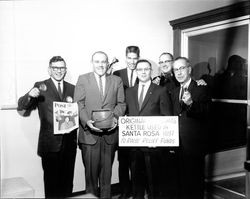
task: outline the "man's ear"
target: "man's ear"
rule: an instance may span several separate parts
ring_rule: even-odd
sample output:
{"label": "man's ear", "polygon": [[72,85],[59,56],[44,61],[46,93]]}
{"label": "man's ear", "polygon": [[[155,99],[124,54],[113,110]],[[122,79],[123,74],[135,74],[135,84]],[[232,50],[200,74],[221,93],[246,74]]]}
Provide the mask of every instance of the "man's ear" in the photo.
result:
{"label": "man's ear", "polygon": [[192,69],[191,65],[190,67],[189,65],[189,73],[191,76]]}

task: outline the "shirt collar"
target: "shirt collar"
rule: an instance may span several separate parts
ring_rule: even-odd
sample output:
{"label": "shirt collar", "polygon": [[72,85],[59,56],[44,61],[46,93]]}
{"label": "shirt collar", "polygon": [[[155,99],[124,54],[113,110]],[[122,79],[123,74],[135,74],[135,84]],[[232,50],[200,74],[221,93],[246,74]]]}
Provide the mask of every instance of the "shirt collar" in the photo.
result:
{"label": "shirt collar", "polygon": [[53,82],[57,89],[58,85],[59,82],[62,89],[63,85],[63,80],[59,81],[58,81],[53,78],[51,78]]}
{"label": "shirt collar", "polygon": [[142,87],[140,86],[145,85],[145,87],[149,87],[151,83],[151,80],[148,81],[144,83],[143,82],[139,82],[139,86]]}
{"label": "shirt collar", "polygon": [[[134,71],[135,72],[135,68],[134,70],[132,70],[131,69],[127,67],[127,73],[129,74],[133,73],[131,72]],[[135,74],[135,73],[134,73],[134,74]]]}
{"label": "shirt collar", "polygon": [[[99,82],[99,78],[100,76],[94,72],[95,77]],[[105,74],[101,76],[101,78],[102,80],[106,78],[106,75]]]}
{"label": "shirt collar", "polygon": [[191,78],[185,83],[184,83],[180,85],[184,88],[188,88],[190,84],[192,79]]}

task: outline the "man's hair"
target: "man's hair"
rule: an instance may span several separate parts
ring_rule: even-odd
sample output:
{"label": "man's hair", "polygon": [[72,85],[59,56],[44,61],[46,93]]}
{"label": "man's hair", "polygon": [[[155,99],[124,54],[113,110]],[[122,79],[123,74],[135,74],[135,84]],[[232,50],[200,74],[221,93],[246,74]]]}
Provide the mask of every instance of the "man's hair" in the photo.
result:
{"label": "man's hair", "polygon": [[148,60],[144,59],[141,59],[137,61],[135,68],[136,69],[139,63],[148,63],[149,64],[151,69],[152,69],[152,65],[151,64]]}
{"label": "man's hair", "polygon": [[95,55],[101,53],[99,54],[104,54],[106,57],[107,63],[108,61],[108,56],[105,52],[101,51],[95,51],[97,52],[93,53],[91,60],[92,62],[93,60],[93,58]]}
{"label": "man's hair", "polygon": [[174,58],[172,54],[167,52],[163,52],[160,56],[159,58],[164,55],[169,55],[170,56],[172,61],[174,60]]}
{"label": "man's hair", "polygon": [[54,56],[50,59],[49,64],[50,67],[53,62],[58,62],[63,61],[65,64],[66,67],[66,63],[64,59],[60,56]]}
{"label": "man's hair", "polygon": [[134,53],[138,55],[139,58],[140,56],[140,50],[138,46],[128,46],[126,49],[126,55],[127,57],[128,53]]}
{"label": "man's hair", "polygon": [[188,58],[184,57],[178,57],[174,60],[176,61],[179,60],[183,60],[188,64],[186,65],[191,66],[190,61]]}

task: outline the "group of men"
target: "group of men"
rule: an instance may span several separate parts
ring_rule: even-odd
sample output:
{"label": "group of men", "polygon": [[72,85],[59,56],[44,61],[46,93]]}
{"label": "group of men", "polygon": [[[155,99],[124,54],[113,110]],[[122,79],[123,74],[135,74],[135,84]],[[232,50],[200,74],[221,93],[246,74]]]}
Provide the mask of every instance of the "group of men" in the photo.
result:
{"label": "group of men", "polygon": [[[66,197],[71,195],[73,187],[73,179],[77,142],[76,130],[64,135],[53,135],[53,101],[65,102],[71,97],[73,101],[78,103],[79,113],[79,129],[78,144],[81,151],[85,172],[86,192],[101,198],[111,198],[111,182],[112,166],[118,141],[118,118],[125,115],[130,116],[179,116],[180,146],[175,148],[145,147],[118,147],[119,173],[119,181],[121,189],[120,198],[144,198],[145,192],[149,198],[203,198],[204,190],[204,143],[204,129],[211,100],[206,90],[206,86],[200,86],[191,77],[191,66],[189,60],[183,56],[174,60],[170,53],[163,53],[158,60],[161,70],[161,75],[152,80],[152,65],[147,59],[140,59],[140,49],[136,46],[127,46],[126,51],[127,68],[116,71],[111,75],[106,73],[109,67],[108,55],[101,51],[95,52],[92,57],[93,72],[80,75],[75,87],[64,80],[67,70],[65,60],[59,56],[54,57],[50,60],[49,71],[50,78],[40,82],[36,82],[33,88],[18,100],[18,110],[31,110],[38,108],[41,125],[38,146],[38,154],[41,158],[44,172],[45,197]],[[105,110],[111,110],[114,115],[111,128],[107,129],[97,128],[94,124],[91,115],[94,110]],[[47,89],[40,89],[41,85],[45,85]]]}

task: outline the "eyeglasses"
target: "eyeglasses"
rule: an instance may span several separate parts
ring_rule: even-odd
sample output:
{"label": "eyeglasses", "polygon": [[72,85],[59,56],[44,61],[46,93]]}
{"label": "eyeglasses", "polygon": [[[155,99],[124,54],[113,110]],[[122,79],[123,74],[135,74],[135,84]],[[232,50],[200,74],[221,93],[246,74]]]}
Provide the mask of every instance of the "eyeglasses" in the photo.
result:
{"label": "eyeglasses", "polygon": [[131,60],[138,60],[140,58],[138,57],[128,57],[127,55],[126,59]]}
{"label": "eyeglasses", "polygon": [[99,65],[97,64],[106,65],[109,63],[106,61],[101,61],[95,60],[94,59],[93,64],[96,64]]}
{"label": "eyeglasses", "polygon": [[136,71],[140,72],[144,71],[147,72],[151,70],[151,68],[136,68]]}
{"label": "eyeglasses", "polygon": [[177,69],[173,69],[173,70],[175,73],[179,71],[183,71],[188,67],[190,66],[182,66]]}
{"label": "eyeglasses", "polygon": [[59,71],[65,72],[67,68],[65,67],[50,67],[54,72],[58,71],[61,70]]}
{"label": "eyeglasses", "polygon": [[172,60],[167,60],[163,61],[160,61],[159,64],[168,63],[172,62]]}

